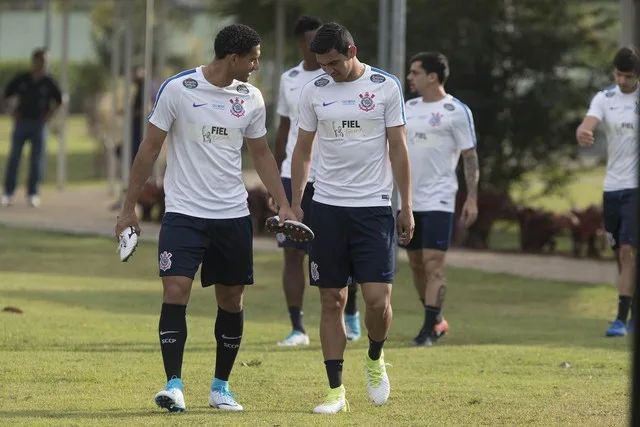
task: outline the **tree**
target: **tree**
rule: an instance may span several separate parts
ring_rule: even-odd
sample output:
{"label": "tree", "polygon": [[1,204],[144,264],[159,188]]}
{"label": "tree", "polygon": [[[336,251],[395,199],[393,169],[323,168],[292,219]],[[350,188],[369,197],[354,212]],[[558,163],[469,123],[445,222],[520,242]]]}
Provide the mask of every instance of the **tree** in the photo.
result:
{"label": "tree", "polygon": [[[449,57],[452,73],[446,90],[464,101],[473,110],[478,137],[482,187],[506,193],[529,172],[535,170],[544,182],[544,193],[556,191],[570,180],[573,170],[566,165],[578,155],[573,132],[604,73],[603,69],[615,47],[615,40],[608,40],[602,33],[618,18],[599,6],[577,7],[579,3],[553,0],[408,0],[406,58],[422,50],[439,50]],[[307,0],[291,0],[286,3],[286,25],[289,34],[296,18],[302,13],[318,15],[326,21],[334,20],[348,27],[354,36],[360,60],[376,65],[378,0],[347,1],[329,0],[322,2]],[[274,2],[267,0],[220,0],[221,11],[236,15],[239,21],[252,26],[269,39],[273,31]],[[290,46],[286,63],[293,65],[296,59]]]}
{"label": "tree", "polygon": [[[94,3],[91,10],[92,25],[92,36],[96,51],[101,63],[108,69],[111,62],[111,42],[115,32],[115,28],[113,20],[115,1],[100,1]],[[142,65],[144,57],[145,27],[146,17],[146,2],[137,0],[126,1],[126,14],[133,14],[132,22],[134,22],[133,33],[133,65]],[[187,31],[191,24],[191,14],[189,10],[173,6],[169,0],[163,0],[169,8],[167,29]],[[177,68],[184,68],[179,58],[168,58],[169,63],[176,62]],[[167,42],[154,35],[153,39],[157,50],[157,44]]]}

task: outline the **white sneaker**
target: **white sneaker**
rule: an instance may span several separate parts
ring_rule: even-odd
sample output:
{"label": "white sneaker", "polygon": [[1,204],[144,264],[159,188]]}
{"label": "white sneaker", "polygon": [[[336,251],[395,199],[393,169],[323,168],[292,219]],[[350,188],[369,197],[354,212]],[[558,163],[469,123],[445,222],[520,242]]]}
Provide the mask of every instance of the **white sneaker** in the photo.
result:
{"label": "white sneaker", "polygon": [[228,390],[211,390],[209,397],[209,405],[214,408],[217,408],[222,410],[237,411],[242,411],[244,407],[237,403],[232,393]]}
{"label": "white sneaker", "polygon": [[386,365],[384,361],[384,354],[376,361],[371,360],[367,353],[366,358],[367,389],[371,401],[378,406],[384,405],[388,400],[390,393],[390,384],[388,376],[386,372]]}
{"label": "white sneaker", "polygon": [[32,195],[28,197],[28,202],[29,206],[36,208],[40,207],[41,203],[40,197],[36,195]]}
{"label": "white sneaker", "polygon": [[283,340],[277,343],[278,346],[288,346],[309,345],[310,341],[308,335],[298,330],[294,330]]}
{"label": "white sneaker", "polygon": [[157,406],[167,409],[171,412],[184,412],[186,409],[184,398],[182,381],[178,378],[172,378],[167,384],[164,390],[157,393],[154,399]]}
{"label": "white sneaker", "polygon": [[[119,237],[119,243],[117,248],[117,252],[122,262],[127,262],[130,257],[132,256],[136,249],[138,244],[138,235],[133,227],[129,227],[122,231]],[[165,252],[163,255],[167,253]],[[161,258],[162,261],[162,255]]]}
{"label": "white sneaker", "polygon": [[0,206],[7,207],[13,204],[13,196],[3,195],[0,197]]}
{"label": "white sneaker", "polygon": [[318,406],[313,409],[313,413],[320,414],[334,414],[349,410],[349,406],[345,396],[346,396],[346,391],[344,385],[340,385],[342,386],[332,389],[330,389],[325,398],[323,402]]}

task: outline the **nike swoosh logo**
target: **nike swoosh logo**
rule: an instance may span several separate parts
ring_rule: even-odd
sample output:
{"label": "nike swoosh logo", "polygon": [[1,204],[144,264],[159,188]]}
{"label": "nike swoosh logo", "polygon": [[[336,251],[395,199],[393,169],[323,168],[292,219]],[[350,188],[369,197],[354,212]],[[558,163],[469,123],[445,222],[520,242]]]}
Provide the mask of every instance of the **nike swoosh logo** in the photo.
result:
{"label": "nike swoosh logo", "polygon": [[197,105],[194,101],[193,106],[195,108],[200,107],[206,105],[206,103],[198,104]]}
{"label": "nike swoosh logo", "polygon": [[326,106],[336,103],[338,101],[334,101],[330,102],[323,102],[323,104],[321,105]]}
{"label": "nike swoosh logo", "polygon": [[161,331],[160,334],[161,336],[166,334],[173,333],[179,333],[179,331]]}
{"label": "nike swoosh logo", "polygon": [[239,339],[243,336],[231,337],[225,336],[223,333],[221,337],[223,339],[232,340]]}

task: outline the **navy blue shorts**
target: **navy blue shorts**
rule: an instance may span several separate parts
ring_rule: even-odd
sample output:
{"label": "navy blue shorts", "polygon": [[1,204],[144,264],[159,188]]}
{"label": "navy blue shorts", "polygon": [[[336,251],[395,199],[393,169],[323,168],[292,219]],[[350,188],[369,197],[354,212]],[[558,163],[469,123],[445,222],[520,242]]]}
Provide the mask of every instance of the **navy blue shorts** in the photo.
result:
{"label": "navy blue shorts", "polygon": [[158,251],[160,276],[183,276],[193,279],[198,268],[202,263],[201,282],[203,287],[214,285],[253,285],[253,230],[250,216],[228,219],[205,219],[169,212],[163,216],[159,237]]}
{"label": "navy blue shorts", "polygon": [[637,248],[636,234],[637,220],[637,189],[624,189],[624,190],[605,192],[603,194],[603,212],[605,229],[609,243],[613,250],[617,250],[622,245],[630,245]]}
{"label": "navy blue shorts", "polygon": [[[310,226],[311,207],[311,203],[314,192],[313,183],[307,183],[303,196],[301,207],[304,213],[303,223],[308,226]],[[282,248],[289,247],[307,251],[309,247],[309,243],[296,242],[286,239],[282,234],[277,234],[278,247]],[[282,183],[289,203],[292,204],[292,197],[291,178],[281,178]]]}
{"label": "navy blue shorts", "polygon": [[395,221],[391,207],[342,207],[327,205],[313,201],[311,205],[312,212],[310,226],[316,235],[311,244],[309,254],[309,271],[312,285],[324,288],[342,288],[347,286],[351,278],[356,283],[369,283],[373,282],[392,283],[394,278],[396,237],[395,228]]}
{"label": "navy blue shorts", "polygon": [[450,245],[454,220],[454,214],[450,212],[438,211],[413,211],[415,226],[413,238],[407,246],[399,245],[408,250],[433,249],[443,251],[447,251]]}

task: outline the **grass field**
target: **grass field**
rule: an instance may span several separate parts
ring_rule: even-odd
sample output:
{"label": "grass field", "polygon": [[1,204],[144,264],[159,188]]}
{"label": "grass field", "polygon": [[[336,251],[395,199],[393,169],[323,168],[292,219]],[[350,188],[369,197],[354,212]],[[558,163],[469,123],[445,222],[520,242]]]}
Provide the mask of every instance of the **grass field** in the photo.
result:
{"label": "grass field", "polygon": [[367,401],[363,362],[366,340],[347,345],[344,380],[352,411],[329,418],[309,413],[321,399],[327,387],[317,331],[319,307],[317,291],[308,289],[304,316],[313,342],[307,349],[279,349],[274,343],[288,334],[288,318],[280,288],[280,253],[256,253],[256,285],[247,290],[245,304],[245,335],[230,385],[246,412],[230,414],[208,409],[207,398],[214,361],[213,319],[217,308],[211,291],[195,286],[188,312],[189,333],[183,373],[188,413],[169,415],[155,407],[151,398],[165,384],[156,330],[161,299],[154,244],[143,243],[133,259],[125,265],[117,260],[114,240],[0,228],[0,307],[17,306],[24,314],[0,312],[0,359],[2,363],[0,425],[194,425],[482,425],[622,426],[627,423],[629,391],[629,340],[603,338],[603,331],[614,314],[615,292],[611,287],[543,281],[450,268],[446,316],[453,330],[434,348],[413,348],[408,345],[422,319],[406,263],[400,263],[393,297],[394,323],[385,349],[393,391],[387,406],[376,408]]}

